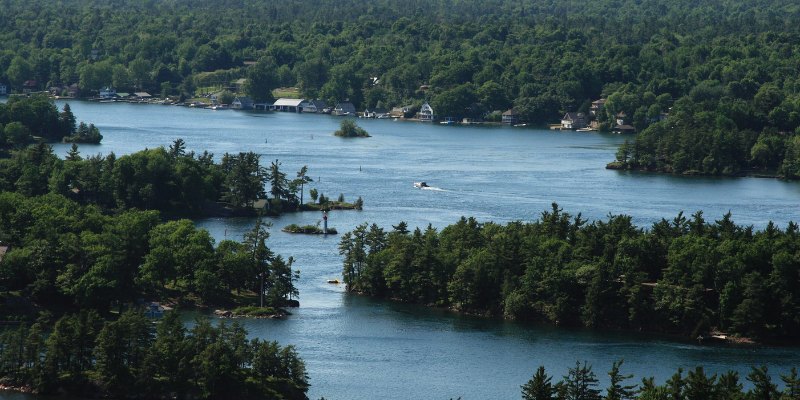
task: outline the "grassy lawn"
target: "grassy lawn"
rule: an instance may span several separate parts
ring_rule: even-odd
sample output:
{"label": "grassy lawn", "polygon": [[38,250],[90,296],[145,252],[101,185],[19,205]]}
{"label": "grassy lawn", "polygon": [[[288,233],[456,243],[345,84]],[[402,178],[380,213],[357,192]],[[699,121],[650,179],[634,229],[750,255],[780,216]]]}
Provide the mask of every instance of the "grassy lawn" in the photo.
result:
{"label": "grassy lawn", "polygon": [[294,87],[289,87],[287,88],[277,88],[272,91],[273,97],[278,98],[300,98],[300,93],[298,88]]}

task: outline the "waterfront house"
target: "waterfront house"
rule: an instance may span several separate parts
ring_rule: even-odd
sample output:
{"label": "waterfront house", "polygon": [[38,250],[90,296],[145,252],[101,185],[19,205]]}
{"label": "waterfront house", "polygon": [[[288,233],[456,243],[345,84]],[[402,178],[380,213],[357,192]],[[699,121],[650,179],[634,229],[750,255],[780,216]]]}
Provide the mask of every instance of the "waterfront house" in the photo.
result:
{"label": "waterfront house", "polygon": [[312,100],[307,100],[301,104],[302,112],[307,113],[322,113],[327,106],[326,102],[318,99]]}
{"label": "waterfront house", "polygon": [[6,96],[8,93],[8,87],[6,84],[0,83],[0,96]]}
{"label": "waterfront house", "polygon": [[284,98],[280,98],[274,102],[270,109],[276,111],[289,112],[293,112],[298,113],[302,111],[302,106],[306,99]]}
{"label": "waterfront house", "polygon": [[405,116],[406,115],[410,113],[412,109],[412,106],[408,105],[408,106],[397,107],[393,107],[391,111],[390,112],[390,116],[394,118],[404,118]]}
{"label": "waterfront house", "polygon": [[630,125],[626,124],[621,124],[623,125],[618,125],[613,128],[612,131],[616,133],[635,133],[636,131],[634,127]]}
{"label": "waterfront house", "polygon": [[627,115],[624,111],[620,111],[616,116],[616,125],[626,125],[628,121],[627,120]]}
{"label": "waterfront house", "polygon": [[429,122],[433,121],[435,117],[434,112],[431,106],[430,106],[427,102],[422,105],[420,110],[418,114],[418,119],[423,122]]}
{"label": "waterfront house", "polygon": [[388,110],[381,108],[374,108],[372,109],[365,109],[364,114],[363,113],[364,118],[371,118],[384,119],[389,117],[389,113]]}
{"label": "waterfront house", "polygon": [[336,106],[332,112],[332,115],[341,116],[356,116],[356,110],[353,104],[349,102],[339,102]]}
{"label": "waterfront house", "polygon": [[519,120],[518,115],[515,110],[512,108],[503,113],[502,116],[502,123],[506,124],[510,124],[513,125],[519,123]]}
{"label": "waterfront house", "polygon": [[244,96],[237,96],[231,104],[231,108],[236,109],[245,110],[254,108],[254,103],[252,99],[248,97]]}
{"label": "waterfront house", "polygon": [[136,99],[137,100],[141,101],[145,101],[151,98],[152,97],[149,93],[145,92],[135,92],[134,95]]}
{"label": "waterfront house", "polygon": [[23,94],[27,94],[38,91],[37,90],[37,81],[35,80],[26,80],[23,84]]}
{"label": "waterfront house", "polygon": [[105,87],[101,89],[100,88],[99,95],[101,98],[112,98],[116,97],[116,90],[112,88],[108,87]]}
{"label": "waterfront house", "polygon": [[590,114],[593,118],[597,118],[602,112],[604,108],[604,106],[607,100],[605,98],[601,98],[592,102],[589,110]]}
{"label": "waterfront house", "polygon": [[78,85],[77,83],[73,83],[67,88],[67,92],[69,97],[76,98],[80,94],[80,90]]}
{"label": "waterfront house", "polygon": [[580,112],[568,112],[562,117],[561,124],[561,129],[581,129],[587,126],[585,114]]}

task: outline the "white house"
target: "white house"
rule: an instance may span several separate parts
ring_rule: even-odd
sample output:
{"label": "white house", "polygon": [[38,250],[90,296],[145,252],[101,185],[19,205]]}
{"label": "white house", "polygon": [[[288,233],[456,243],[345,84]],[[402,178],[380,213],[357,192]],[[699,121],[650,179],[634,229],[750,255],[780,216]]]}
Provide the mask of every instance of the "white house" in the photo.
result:
{"label": "white house", "polygon": [[433,121],[435,116],[432,108],[427,102],[422,105],[420,110],[418,114],[418,119],[421,121],[425,122],[429,122]]}
{"label": "white house", "polygon": [[109,87],[105,87],[101,89],[100,89],[99,93],[100,97],[105,98],[111,98],[116,97],[117,93],[116,93],[115,89]]}

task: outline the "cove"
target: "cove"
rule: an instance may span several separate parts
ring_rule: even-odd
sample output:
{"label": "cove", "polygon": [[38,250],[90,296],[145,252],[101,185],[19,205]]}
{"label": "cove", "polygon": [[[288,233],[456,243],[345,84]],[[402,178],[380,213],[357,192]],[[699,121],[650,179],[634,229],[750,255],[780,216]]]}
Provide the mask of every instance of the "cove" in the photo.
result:
{"label": "cove", "polygon": [[[331,198],[343,193],[348,200],[363,196],[365,211],[336,211],[331,213],[329,223],[343,233],[366,221],[387,227],[402,220],[413,226],[445,227],[463,215],[499,222],[534,219],[555,200],[568,212],[590,219],[604,218],[608,213],[632,215],[637,224],[645,227],[658,219],[701,210],[710,221],[731,210],[735,222],[763,227],[770,219],[782,226],[797,218],[796,206],[800,188],[797,184],[759,178],[689,178],[605,170],[623,136],[484,126],[456,127],[382,120],[358,120],[373,138],[353,141],[332,136],[341,120],[331,116],[198,110],[170,106],[71,102],[76,118],[97,124],[105,137],[103,145],[79,147],[83,155],[112,152],[124,155],[147,147],[166,146],[179,136],[187,142],[187,150],[208,150],[220,157],[224,152],[257,151],[265,162],[279,158],[288,174],[308,164],[314,187]],[[328,279],[340,277],[341,261],[337,251],[338,237],[292,236],[278,230],[289,223],[313,224],[322,217],[315,213],[299,213],[274,218],[269,245],[277,253],[295,257],[302,276],[299,283],[301,307],[287,320],[242,320],[251,335],[296,345],[308,367],[311,385],[310,398],[352,399],[387,398],[518,398],[519,388],[540,364],[558,378],[577,360],[588,360],[603,383],[613,360],[625,358],[624,372],[641,377],[653,375],[661,383],[679,367],[692,368],[700,363],[711,373],[732,369],[745,376],[750,365],[768,364],[774,376],[800,364],[800,352],[795,348],[740,348],[699,346],[652,336],[562,329],[464,317],[427,309],[345,295],[341,286],[326,284]],[[252,219],[199,219],[196,224],[209,230],[217,239],[238,238],[253,225]],[[425,181],[436,190],[414,189],[414,181]],[[69,145],[55,145],[58,154],[64,155]]]}

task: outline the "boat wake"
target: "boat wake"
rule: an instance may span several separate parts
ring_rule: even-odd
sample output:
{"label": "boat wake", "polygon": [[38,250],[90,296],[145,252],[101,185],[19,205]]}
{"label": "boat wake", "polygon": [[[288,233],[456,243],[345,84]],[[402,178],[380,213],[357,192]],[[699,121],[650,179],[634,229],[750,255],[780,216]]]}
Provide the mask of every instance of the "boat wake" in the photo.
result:
{"label": "boat wake", "polygon": [[420,188],[423,190],[440,191],[441,191],[443,192],[447,190],[438,187],[428,186]]}

